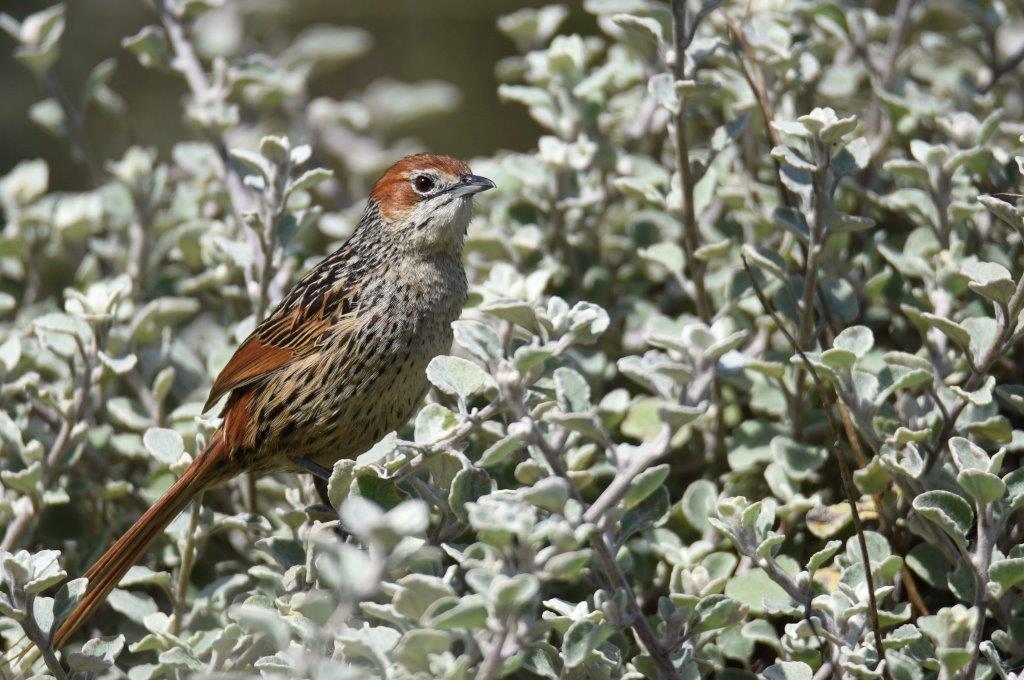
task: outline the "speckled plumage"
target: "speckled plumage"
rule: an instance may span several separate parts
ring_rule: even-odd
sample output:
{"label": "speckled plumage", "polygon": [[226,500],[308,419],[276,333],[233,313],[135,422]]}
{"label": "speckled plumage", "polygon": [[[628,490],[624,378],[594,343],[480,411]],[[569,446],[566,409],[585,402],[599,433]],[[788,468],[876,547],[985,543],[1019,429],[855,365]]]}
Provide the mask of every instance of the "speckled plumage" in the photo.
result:
{"label": "speckled plumage", "polygon": [[53,636],[54,645],[60,647],[105,598],[141,553],[198,492],[245,471],[258,474],[276,470],[297,470],[296,460],[329,468],[339,459],[356,456],[408,419],[427,388],[426,365],[434,357],[449,350],[452,340],[451,322],[459,316],[468,288],[461,260],[462,245],[471,212],[471,195],[495,186],[488,179],[472,175],[465,163],[446,156],[420,154],[399,160],[376,182],[363,216],[349,241],[305,275],[239,348],[214,382],[206,408],[227,396],[222,425],[208,445],[171,488],[87,571],[89,590]]}
{"label": "speckled plumage", "polygon": [[[380,207],[372,200],[354,237],[305,276],[254,334],[262,343],[277,346],[293,344],[299,348],[294,357],[253,384],[237,391],[229,405],[243,401],[253,423],[235,442],[231,458],[239,468],[258,473],[289,467],[289,462],[302,456],[328,468],[337,460],[359,454],[407,419],[427,388],[425,366],[432,358],[449,350],[452,340],[451,322],[457,318],[466,297],[466,280],[461,261],[461,240],[453,247],[424,252],[406,252],[399,258],[391,254],[386,240],[393,237],[380,226]],[[312,325],[319,329],[296,342],[292,339]]]}

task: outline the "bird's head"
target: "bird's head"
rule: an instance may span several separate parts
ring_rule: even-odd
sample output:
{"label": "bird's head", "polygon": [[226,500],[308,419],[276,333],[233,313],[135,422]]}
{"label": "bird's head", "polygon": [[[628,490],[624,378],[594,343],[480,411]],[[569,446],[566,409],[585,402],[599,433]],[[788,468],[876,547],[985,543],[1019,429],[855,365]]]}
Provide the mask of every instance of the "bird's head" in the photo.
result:
{"label": "bird's head", "polygon": [[393,164],[376,183],[370,195],[371,207],[379,211],[381,223],[377,228],[386,230],[393,240],[415,251],[426,252],[460,248],[471,216],[472,198],[475,194],[496,187],[490,179],[472,174],[467,163],[445,155],[418,154],[405,157]]}

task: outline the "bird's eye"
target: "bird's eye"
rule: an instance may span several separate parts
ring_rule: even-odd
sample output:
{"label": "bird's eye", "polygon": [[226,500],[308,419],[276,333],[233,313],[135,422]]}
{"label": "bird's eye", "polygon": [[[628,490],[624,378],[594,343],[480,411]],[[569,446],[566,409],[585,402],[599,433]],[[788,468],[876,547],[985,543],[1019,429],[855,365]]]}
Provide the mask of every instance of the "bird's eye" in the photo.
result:
{"label": "bird's eye", "polygon": [[435,183],[433,179],[425,175],[419,175],[413,179],[414,188],[421,193],[426,193],[434,189]]}

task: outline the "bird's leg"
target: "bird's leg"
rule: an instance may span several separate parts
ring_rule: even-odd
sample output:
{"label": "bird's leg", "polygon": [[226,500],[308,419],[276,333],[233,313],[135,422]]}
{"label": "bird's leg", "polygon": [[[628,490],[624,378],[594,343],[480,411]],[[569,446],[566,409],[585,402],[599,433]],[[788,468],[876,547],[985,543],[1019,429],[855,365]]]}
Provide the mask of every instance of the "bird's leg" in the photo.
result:
{"label": "bird's leg", "polygon": [[328,484],[332,471],[329,469],[307,458],[294,459],[295,464],[308,472],[313,476],[314,486],[323,504],[334,509],[329,499],[328,490]]}
{"label": "bird's leg", "polygon": [[333,471],[307,458],[299,458],[294,460],[295,464],[310,473],[316,478],[325,482],[329,481]]}
{"label": "bird's leg", "polygon": [[313,479],[314,487],[323,503],[329,507],[333,507],[330,502],[328,491],[328,482],[320,477],[314,476]]}

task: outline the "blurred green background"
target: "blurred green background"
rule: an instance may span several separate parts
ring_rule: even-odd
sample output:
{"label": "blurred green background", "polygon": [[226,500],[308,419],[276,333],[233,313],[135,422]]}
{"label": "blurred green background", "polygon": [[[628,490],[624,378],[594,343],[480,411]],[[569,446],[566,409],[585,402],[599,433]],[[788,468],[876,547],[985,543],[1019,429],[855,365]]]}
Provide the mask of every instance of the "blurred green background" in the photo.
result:
{"label": "blurred green background", "polygon": [[[243,51],[272,51],[288,42],[287,36],[315,23],[361,27],[371,34],[375,43],[368,54],[312,81],[310,95],[343,98],[346,93],[363,90],[373,80],[384,77],[401,81],[444,80],[459,87],[462,102],[453,114],[426,122],[404,132],[421,140],[429,150],[470,158],[504,148],[522,150],[532,147],[539,132],[521,105],[500,103],[496,94],[495,63],[515,53],[513,44],[496,30],[495,19],[522,7],[548,4],[542,0],[429,0],[296,0],[287,4],[287,12],[260,12],[281,5],[274,0],[245,0],[253,13],[247,21],[259,43],[244,45]],[[179,108],[185,89],[179,76],[145,69],[120,46],[121,39],[155,21],[150,7],[141,0],[72,0],[67,3],[67,23],[56,73],[68,94],[76,100],[84,78],[95,64],[112,57],[119,61],[111,87],[125,100],[132,121],[131,130],[113,123],[100,112],[88,121],[89,140],[103,158],[118,157],[128,144],[137,143],[165,151],[175,142],[194,135],[183,128]],[[4,93],[0,106],[0,174],[4,174],[21,159],[42,157],[49,162],[53,189],[80,189],[87,185],[86,171],[71,160],[67,141],[55,139],[28,119],[28,107],[48,96],[24,66],[12,57],[13,39],[0,32],[0,81]],[[52,4],[52,0],[0,0],[0,9],[19,20]],[[592,20],[574,6],[564,32],[592,32]]]}

